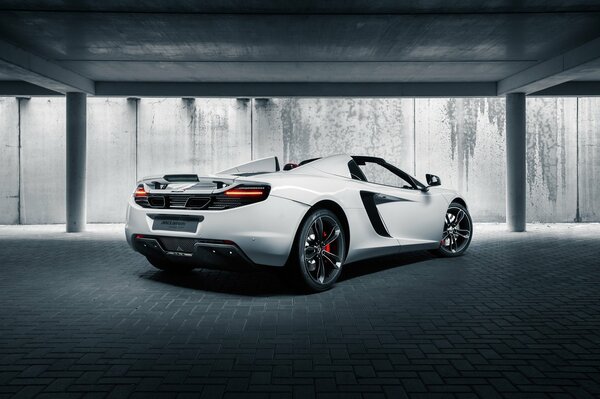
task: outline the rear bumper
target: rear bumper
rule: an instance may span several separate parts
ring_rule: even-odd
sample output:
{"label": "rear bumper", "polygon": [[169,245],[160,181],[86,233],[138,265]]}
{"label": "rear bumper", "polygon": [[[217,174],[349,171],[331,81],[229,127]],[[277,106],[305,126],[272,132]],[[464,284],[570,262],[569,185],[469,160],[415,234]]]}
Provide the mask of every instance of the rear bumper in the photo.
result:
{"label": "rear bumper", "polygon": [[209,269],[240,270],[246,270],[256,266],[234,242],[226,242],[210,241],[198,239],[137,235],[132,238],[132,243],[135,250],[146,256],[171,260]]}
{"label": "rear bumper", "polygon": [[[172,251],[165,247],[161,248],[166,254],[158,253],[162,256],[177,257],[184,261],[196,262],[198,267],[218,267],[227,268],[228,264],[221,266],[223,260],[214,258],[215,253],[206,253],[206,248],[210,251],[214,249],[217,253],[231,251],[235,254],[241,253],[229,262],[234,264],[239,259],[240,263],[273,266],[283,266],[287,261],[299,223],[307,212],[309,206],[298,202],[271,195],[266,200],[253,204],[231,209],[218,211],[155,209],[142,208],[130,198],[125,229],[127,240],[133,249],[144,254],[152,248],[139,247],[135,237],[139,235],[150,237],[188,239],[195,239],[193,251],[186,250],[193,256],[172,254],[165,252],[187,252],[185,251]],[[191,232],[156,230],[152,227],[156,217],[182,217],[182,216],[198,218],[199,222],[195,231]],[[213,245],[219,244],[234,245],[234,248]]]}

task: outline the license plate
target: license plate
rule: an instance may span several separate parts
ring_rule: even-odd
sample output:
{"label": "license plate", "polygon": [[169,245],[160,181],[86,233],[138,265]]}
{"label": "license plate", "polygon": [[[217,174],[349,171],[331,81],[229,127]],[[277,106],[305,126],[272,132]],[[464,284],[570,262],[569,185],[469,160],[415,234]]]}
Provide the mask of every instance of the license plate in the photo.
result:
{"label": "license plate", "polygon": [[196,232],[199,221],[199,218],[183,217],[176,217],[172,216],[166,217],[160,217],[154,217],[153,226],[153,230],[173,231],[193,233]]}

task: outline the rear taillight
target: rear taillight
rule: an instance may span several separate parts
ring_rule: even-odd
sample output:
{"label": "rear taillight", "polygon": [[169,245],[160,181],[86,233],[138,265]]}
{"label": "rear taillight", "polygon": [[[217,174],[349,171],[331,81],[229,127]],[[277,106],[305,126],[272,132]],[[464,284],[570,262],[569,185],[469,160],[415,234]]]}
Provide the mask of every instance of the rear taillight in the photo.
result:
{"label": "rear taillight", "polygon": [[260,197],[268,195],[268,187],[242,187],[238,186],[238,187],[230,189],[224,192],[225,195],[229,197],[245,198],[250,197]]}
{"label": "rear taillight", "polygon": [[136,204],[145,208],[178,209],[203,210],[225,210],[259,202],[267,199],[270,192],[270,185],[238,185],[217,193],[211,194],[177,193],[157,193],[154,189],[152,193],[145,190],[145,184],[139,184],[134,192],[134,199]]}
{"label": "rear taillight", "polygon": [[136,203],[137,204],[143,207],[147,207],[149,206],[148,197],[148,191],[147,193],[143,184],[139,184],[134,192],[134,199]]}
{"label": "rear taillight", "polygon": [[266,185],[238,185],[214,196],[212,201],[208,208],[211,209],[229,209],[262,201],[268,197],[270,190],[270,186]]}
{"label": "rear taillight", "polygon": [[139,184],[134,193],[135,198],[147,198],[148,194],[145,190],[144,186],[143,184]]}
{"label": "rear taillight", "polygon": [[240,185],[227,190],[222,193],[224,195],[229,198],[235,198],[260,201],[264,199],[268,196],[270,188],[269,186],[248,186]]}

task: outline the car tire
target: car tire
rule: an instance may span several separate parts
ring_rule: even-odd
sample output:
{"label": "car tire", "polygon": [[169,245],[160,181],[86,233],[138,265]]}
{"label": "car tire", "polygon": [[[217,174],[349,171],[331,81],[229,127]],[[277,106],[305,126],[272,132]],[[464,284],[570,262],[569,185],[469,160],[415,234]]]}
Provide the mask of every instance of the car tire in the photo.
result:
{"label": "car tire", "polygon": [[296,236],[289,267],[296,281],[300,281],[300,286],[303,290],[311,292],[321,292],[332,288],[341,274],[346,254],[347,236],[342,223],[335,213],[327,209],[316,209],[307,214],[300,226]]}
{"label": "car tire", "polygon": [[462,256],[468,248],[471,242],[473,234],[473,224],[472,219],[466,207],[459,203],[452,202],[449,206],[445,214],[443,232],[439,248],[433,251],[434,254],[441,257],[453,257]]}
{"label": "car tire", "polygon": [[153,257],[147,256],[147,261],[151,264],[156,268],[166,272],[173,273],[188,273],[194,269],[194,267],[190,265],[186,264],[181,264],[180,262],[170,261],[166,259],[157,257]]}

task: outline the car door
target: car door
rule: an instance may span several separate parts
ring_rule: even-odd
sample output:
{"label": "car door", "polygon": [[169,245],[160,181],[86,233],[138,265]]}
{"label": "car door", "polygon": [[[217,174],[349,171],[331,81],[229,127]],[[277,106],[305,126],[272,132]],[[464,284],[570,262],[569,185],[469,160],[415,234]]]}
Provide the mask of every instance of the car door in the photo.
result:
{"label": "car door", "polygon": [[431,190],[425,191],[416,187],[410,177],[399,170],[402,174],[393,173],[395,168],[388,169],[385,163],[365,162],[360,166],[367,180],[365,187],[372,199],[389,235],[397,239],[400,245],[427,245],[439,242],[442,233],[445,201],[441,194]]}

